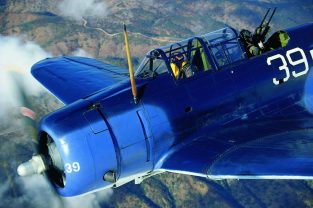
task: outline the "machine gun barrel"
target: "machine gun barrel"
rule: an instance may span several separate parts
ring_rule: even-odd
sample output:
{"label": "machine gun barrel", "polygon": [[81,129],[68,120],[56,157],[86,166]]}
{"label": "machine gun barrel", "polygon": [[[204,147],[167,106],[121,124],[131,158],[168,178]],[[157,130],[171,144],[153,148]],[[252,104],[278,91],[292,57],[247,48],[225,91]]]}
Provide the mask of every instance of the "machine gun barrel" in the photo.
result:
{"label": "machine gun barrel", "polygon": [[268,9],[259,27],[257,27],[253,36],[253,39],[255,43],[259,43],[259,41],[264,42],[268,33],[270,29],[270,27],[269,25],[275,13],[277,8],[275,8],[270,16],[268,20],[267,19],[268,16],[271,10],[272,9]]}
{"label": "machine gun barrel", "polygon": [[262,41],[265,41],[265,38],[268,33],[270,29],[270,26],[269,25],[275,13],[277,8],[274,8],[274,9],[270,17],[264,27],[264,31],[262,27],[261,32]]}
{"label": "machine gun barrel", "polygon": [[271,9],[269,8],[266,13],[259,27],[262,27],[267,17],[267,16]]}
{"label": "machine gun barrel", "polygon": [[272,19],[275,13],[277,8],[274,8],[274,10],[268,21],[266,25],[268,26]]}

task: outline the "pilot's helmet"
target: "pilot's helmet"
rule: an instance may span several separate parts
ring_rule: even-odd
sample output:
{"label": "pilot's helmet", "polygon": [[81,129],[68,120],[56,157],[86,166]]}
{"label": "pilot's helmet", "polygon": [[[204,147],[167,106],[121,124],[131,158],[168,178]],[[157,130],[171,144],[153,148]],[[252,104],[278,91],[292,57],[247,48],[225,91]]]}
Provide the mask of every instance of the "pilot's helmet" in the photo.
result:
{"label": "pilot's helmet", "polygon": [[176,53],[173,53],[171,61],[179,67],[181,67],[181,66],[184,61],[184,56],[183,54],[179,52],[174,52]]}

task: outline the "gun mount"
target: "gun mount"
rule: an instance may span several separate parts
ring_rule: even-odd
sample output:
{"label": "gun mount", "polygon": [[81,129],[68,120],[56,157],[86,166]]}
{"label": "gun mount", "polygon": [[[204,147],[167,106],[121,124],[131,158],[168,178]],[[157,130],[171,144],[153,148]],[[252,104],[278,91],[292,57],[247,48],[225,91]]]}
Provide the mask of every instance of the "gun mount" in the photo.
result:
{"label": "gun mount", "polygon": [[271,14],[267,20],[267,18],[271,10],[271,8],[269,8],[266,13],[259,26],[255,29],[254,33],[253,33],[248,30],[243,29],[240,33],[240,38],[246,50],[248,57],[259,55],[264,51],[266,51],[264,44],[267,38],[267,36],[270,30],[270,23],[275,13],[277,8],[274,8],[273,12]]}

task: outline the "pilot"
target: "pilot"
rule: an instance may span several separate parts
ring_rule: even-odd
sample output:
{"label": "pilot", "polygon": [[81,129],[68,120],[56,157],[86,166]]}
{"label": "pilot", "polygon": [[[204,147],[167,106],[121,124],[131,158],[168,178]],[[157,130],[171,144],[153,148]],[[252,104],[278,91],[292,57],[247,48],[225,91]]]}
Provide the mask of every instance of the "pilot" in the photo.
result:
{"label": "pilot", "polygon": [[174,75],[176,79],[179,79],[186,78],[190,77],[194,75],[193,67],[189,64],[187,60],[185,60],[184,55],[181,53],[176,52],[172,57],[170,65]]}

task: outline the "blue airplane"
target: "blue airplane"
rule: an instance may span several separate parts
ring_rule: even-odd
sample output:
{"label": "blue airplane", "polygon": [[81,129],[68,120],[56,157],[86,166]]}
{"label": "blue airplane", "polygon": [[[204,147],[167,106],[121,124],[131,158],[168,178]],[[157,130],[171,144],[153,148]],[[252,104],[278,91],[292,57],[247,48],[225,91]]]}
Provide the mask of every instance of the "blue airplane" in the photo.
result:
{"label": "blue airplane", "polygon": [[313,23],[275,32],[268,38],[269,24],[276,10],[268,17],[269,9],[259,27],[253,32],[246,30],[238,32],[230,26],[201,36],[196,36],[149,51],[134,74],[133,72],[126,30],[124,26],[124,35],[129,66],[129,71],[89,58],[64,56],[42,60],[32,67],[32,75],[66,105],[62,108],[45,116],[38,126],[38,140],[34,141],[36,151],[32,158],[18,167],[18,174],[22,176],[38,173],[47,175],[57,192],[63,196],[75,196],[110,188],[115,188],[133,180],[137,185],[147,178],[160,173],[169,172],[203,177],[214,180],[229,179],[313,179]]}

